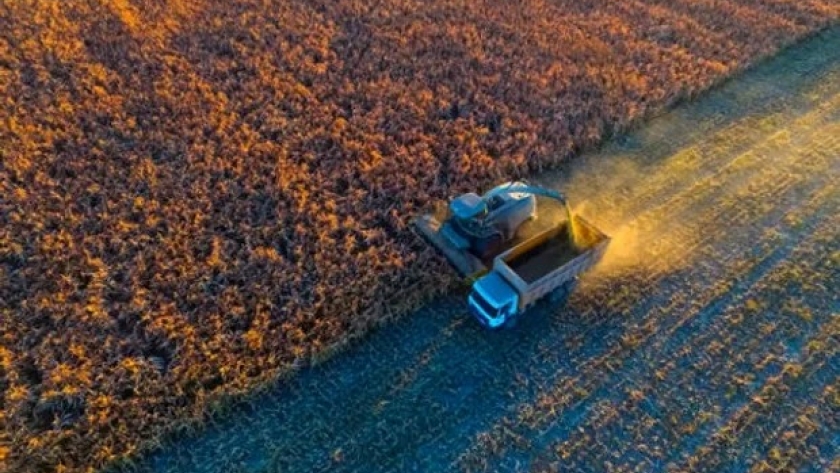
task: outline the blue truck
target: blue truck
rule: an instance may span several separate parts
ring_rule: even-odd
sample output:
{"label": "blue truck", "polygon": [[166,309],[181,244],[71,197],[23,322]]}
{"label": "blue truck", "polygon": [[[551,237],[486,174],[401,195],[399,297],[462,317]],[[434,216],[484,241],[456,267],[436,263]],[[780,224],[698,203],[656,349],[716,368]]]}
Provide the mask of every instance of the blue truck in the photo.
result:
{"label": "blue truck", "polygon": [[572,215],[564,195],[556,191],[531,185],[523,181],[502,183],[481,196],[471,193],[452,198],[447,208],[420,217],[416,222],[419,232],[441,252],[459,273],[473,281],[468,300],[470,311],[483,326],[493,329],[513,326],[519,315],[547,296],[555,300],[564,299],[574,287],[579,276],[599,262],[611,239],[582,217]]}

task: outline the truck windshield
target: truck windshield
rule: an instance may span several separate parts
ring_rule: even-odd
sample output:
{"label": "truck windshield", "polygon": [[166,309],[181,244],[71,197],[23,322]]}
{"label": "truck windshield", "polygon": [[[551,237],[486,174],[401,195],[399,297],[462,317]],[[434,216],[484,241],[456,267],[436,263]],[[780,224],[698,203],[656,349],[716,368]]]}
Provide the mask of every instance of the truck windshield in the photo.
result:
{"label": "truck windshield", "polygon": [[497,317],[498,309],[490,305],[482,296],[478,291],[473,291],[473,298],[475,301],[488,316],[493,318]]}

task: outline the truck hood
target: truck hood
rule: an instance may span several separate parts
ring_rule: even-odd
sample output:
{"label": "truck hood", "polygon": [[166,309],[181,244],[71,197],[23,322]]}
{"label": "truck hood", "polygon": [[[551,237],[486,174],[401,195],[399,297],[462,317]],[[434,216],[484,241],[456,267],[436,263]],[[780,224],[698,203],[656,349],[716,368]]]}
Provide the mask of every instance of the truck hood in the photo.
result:
{"label": "truck hood", "polygon": [[498,273],[492,271],[474,283],[474,289],[478,292],[491,304],[496,307],[500,307],[516,299],[517,295],[513,287],[508,284]]}

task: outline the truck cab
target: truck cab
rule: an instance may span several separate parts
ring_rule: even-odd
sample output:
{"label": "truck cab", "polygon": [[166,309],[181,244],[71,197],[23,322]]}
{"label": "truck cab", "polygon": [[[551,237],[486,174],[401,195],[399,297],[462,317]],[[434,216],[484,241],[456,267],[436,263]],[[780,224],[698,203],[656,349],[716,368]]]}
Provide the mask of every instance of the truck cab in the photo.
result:
{"label": "truck cab", "polygon": [[474,283],[468,301],[470,309],[481,324],[489,328],[499,328],[510,318],[515,316],[518,312],[519,300],[518,294],[497,272],[491,272]]}

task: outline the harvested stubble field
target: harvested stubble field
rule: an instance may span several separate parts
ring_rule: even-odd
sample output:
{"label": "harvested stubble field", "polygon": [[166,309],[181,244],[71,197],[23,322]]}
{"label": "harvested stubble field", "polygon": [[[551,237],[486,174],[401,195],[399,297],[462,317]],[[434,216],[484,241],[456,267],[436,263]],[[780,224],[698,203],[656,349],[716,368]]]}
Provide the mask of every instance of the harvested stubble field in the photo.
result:
{"label": "harvested stubble field", "polygon": [[537,178],[543,185],[555,185],[586,202],[578,209],[614,235],[611,251],[597,272],[587,276],[563,308],[545,304],[528,314],[514,330],[492,334],[467,315],[463,292],[450,294],[368,336],[364,343],[222,416],[201,436],[181,440],[138,465],[138,472],[181,473],[409,472],[809,472],[840,471],[840,195],[840,28],[834,28],[696,101],[654,119],[638,130]]}
{"label": "harvested stubble field", "polygon": [[[410,233],[407,222],[433,200],[561,163],[579,149],[674,101],[690,96],[784,45],[840,18],[840,6],[833,0],[628,1],[623,2],[560,0],[554,2],[458,1],[191,1],[19,1],[0,4],[0,405],[0,471],[85,471],[128,455],[182,421],[200,416],[216,400],[248,389],[323,354],[390,315],[451,286],[446,266]],[[626,298],[640,297],[629,287],[618,291]]]}

